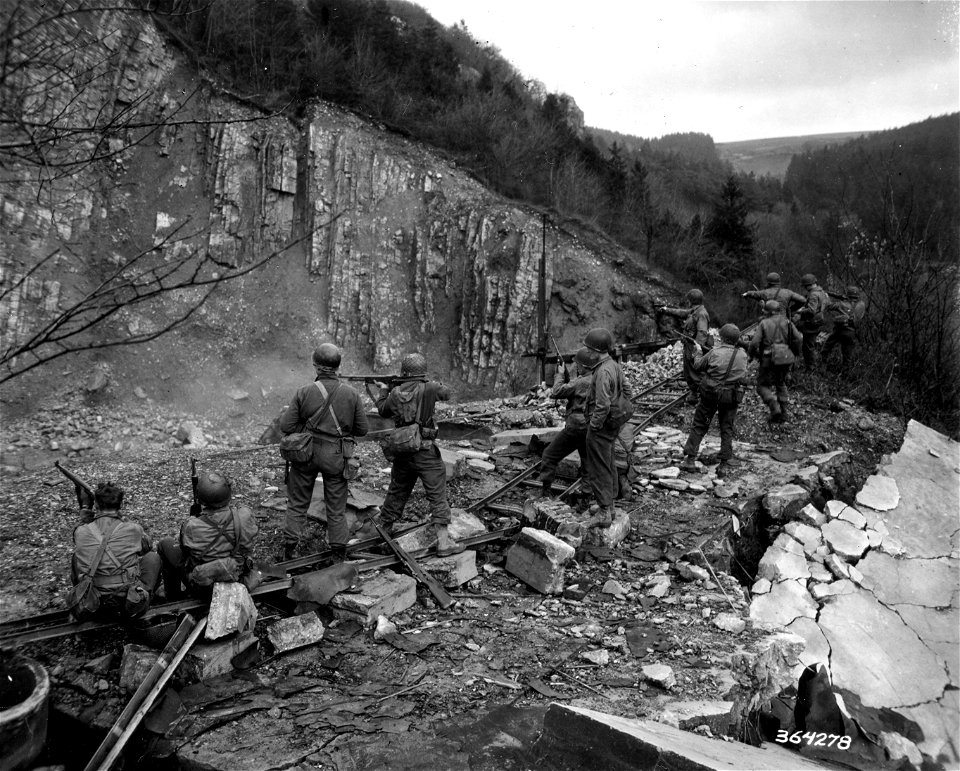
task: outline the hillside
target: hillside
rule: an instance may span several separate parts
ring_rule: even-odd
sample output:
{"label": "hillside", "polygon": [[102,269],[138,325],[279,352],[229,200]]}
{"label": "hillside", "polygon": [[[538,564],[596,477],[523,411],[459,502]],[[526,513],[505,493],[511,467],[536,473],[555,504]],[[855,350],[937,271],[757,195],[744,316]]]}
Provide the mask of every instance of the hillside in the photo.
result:
{"label": "hillside", "polygon": [[759,139],[715,144],[720,158],[730,163],[737,172],[759,176],[767,175],[783,181],[793,155],[809,150],[816,150],[830,145],[841,144],[864,135],[864,132],[843,132],[838,133]]}

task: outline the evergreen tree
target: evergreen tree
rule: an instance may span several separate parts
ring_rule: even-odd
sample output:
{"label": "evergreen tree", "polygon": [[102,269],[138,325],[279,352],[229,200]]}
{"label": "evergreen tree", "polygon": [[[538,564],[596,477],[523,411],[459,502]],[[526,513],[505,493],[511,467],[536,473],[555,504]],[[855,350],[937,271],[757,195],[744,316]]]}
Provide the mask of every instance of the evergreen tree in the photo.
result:
{"label": "evergreen tree", "polygon": [[750,263],[754,250],[755,234],[752,226],[746,222],[749,209],[748,204],[742,189],[735,176],[730,175],[724,184],[705,228],[704,234],[706,238],[716,249],[732,275],[744,275],[752,269]]}

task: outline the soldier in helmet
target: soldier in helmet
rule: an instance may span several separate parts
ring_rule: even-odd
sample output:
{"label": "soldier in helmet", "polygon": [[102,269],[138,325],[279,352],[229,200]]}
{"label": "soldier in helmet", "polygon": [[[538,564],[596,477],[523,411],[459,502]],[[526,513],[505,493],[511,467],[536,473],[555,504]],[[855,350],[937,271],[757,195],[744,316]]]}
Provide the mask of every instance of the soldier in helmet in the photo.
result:
{"label": "soldier in helmet", "polygon": [[818,285],[816,276],[809,273],[801,277],[801,283],[806,296],[804,305],[795,315],[794,320],[803,337],[802,351],[805,368],[809,371],[816,365],[816,340],[824,325],[825,313],[829,300],[827,293]]}
{"label": "soldier in helmet", "polygon": [[542,495],[547,496],[552,495],[552,486],[559,462],[576,449],[582,460],[586,455],[585,445],[587,430],[586,403],[590,390],[592,378],[588,365],[591,359],[591,350],[583,346],[577,351],[573,365],[574,372],[568,383],[563,381],[565,368],[562,363],[558,366],[554,384],[550,396],[555,399],[566,399],[565,424],[563,429],[543,451],[540,479],[542,484]]}
{"label": "soldier in helmet", "polygon": [[315,349],[312,359],[316,375],[314,381],[300,388],[280,418],[279,429],[284,434],[307,432],[313,434],[312,457],[304,462],[291,462],[287,482],[288,505],[284,530],[284,559],[292,559],[302,538],[306,517],[318,475],[322,475],[327,525],[327,541],[336,558],[344,560],[350,535],[345,513],[348,494],[348,481],[344,473],[348,459],[352,456],[356,438],[368,433],[368,423],[359,392],[341,380],[338,372],[342,358],[340,349],[332,343],[323,343]]}
{"label": "soldier in helmet", "polygon": [[698,399],[700,375],[693,366],[693,361],[699,346],[708,345],[710,317],[703,303],[703,293],[697,289],[691,289],[686,295],[689,305],[689,309],[664,307],[660,310],[664,314],[684,319],[682,329],[683,339],[683,373],[689,389],[688,404],[696,404]]}
{"label": "soldier in helmet", "polygon": [[71,567],[71,576],[74,589],[68,598],[71,614],[81,621],[96,617],[117,617],[133,620],[143,615],[148,609],[160,575],[160,558],[152,550],[152,542],[140,526],[122,517],[120,511],[125,491],[111,482],[105,482],[98,485],[92,497],[78,485],[77,492],[82,523],[74,529],[73,537],[75,546]]}
{"label": "soldier in helmet", "polygon": [[618,421],[616,412],[619,408],[621,395],[628,400],[633,396],[624,376],[621,366],[609,355],[614,343],[612,334],[604,328],[597,328],[589,331],[584,340],[583,368],[591,372],[591,382],[586,401],[586,415],[587,427],[583,464],[586,479],[595,497],[599,510],[596,516],[585,524],[602,527],[611,524],[614,518],[614,500],[619,490],[619,483],[615,455],[615,442],[626,420]]}
{"label": "soldier in helmet", "polygon": [[791,305],[801,306],[806,302],[806,298],[802,295],[782,287],[780,273],[770,272],[766,278],[766,287],[762,290],[753,290],[742,293],[742,297],[760,300],[761,312],[765,313],[764,303],[771,300],[778,302],[780,306],[779,313],[789,315],[789,310]]}
{"label": "soldier in helmet", "polygon": [[831,332],[824,344],[822,352],[822,358],[825,363],[835,346],[839,346],[841,354],[842,365],[845,369],[849,365],[852,354],[857,342],[857,330],[861,323],[865,312],[865,304],[860,296],[860,289],[856,286],[849,286],[846,290],[846,295],[842,298],[831,298],[826,309],[828,314],[832,317],[833,325]]}
{"label": "soldier in helmet", "polygon": [[684,471],[696,471],[696,460],[701,442],[708,430],[714,415],[717,414],[721,438],[720,464],[717,470],[717,477],[724,477],[731,473],[736,463],[733,451],[733,441],[735,433],[735,422],[740,396],[739,385],[746,373],[748,359],[746,352],[737,346],[740,335],[740,329],[734,324],[725,324],[720,330],[720,345],[709,350],[702,347],[693,364],[694,368],[703,374],[700,398],[693,420],[693,426],[684,447],[684,459],[680,467]]}
{"label": "soldier in helmet", "polygon": [[465,547],[451,538],[448,528],[451,518],[451,511],[447,496],[445,467],[435,440],[438,432],[434,416],[436,400],[449,400],[450,390],[442,383],[427,379],[427,365],[425,357],[419,353],[410,353],[401,360],[401,382],[390,388],[381,383],[379,394],[369,393],[376,403],[380,416],[393,418],[398,428],[416,423],[420,426],[421,446],[418,450],[399,453],[392,459],[391,482],[379,515],[382,523],[390,532],[400,518],[418,479],[422,482],[431,513],[431,519],[438,541],[437,552],[441,557],[463,552]]}
{"label": "soldier in helmet", "polygon": [[[159,540],[158,549],[162,561],[163,579],[167,600],[174,600],[183,597],[185,585],[192,594],[200,594],[216,580],[238,580],[248,570],[258,528],[253,512],[247,506],[231,505],[232,485],[225,476],[214,470],[199,474],[195,496],[201,505],[200,513],[187,519],[181,527],[178,541],[170,537]],[[217,572],[203,578],[210,567],[216,567]]]}
{"label": "soldier in helmet", "polygon": [[759,360],[756,390],[762,401],[768,406],[770,413],[769,422],[783,423],[788,419],[789,393],[787,383],[791,367],[801,351],[802,335],[793,323],[783,314],[780,304],[774,300],[767,300],[764,306],[765,315],[751,339],[748,349],[749,356]]}

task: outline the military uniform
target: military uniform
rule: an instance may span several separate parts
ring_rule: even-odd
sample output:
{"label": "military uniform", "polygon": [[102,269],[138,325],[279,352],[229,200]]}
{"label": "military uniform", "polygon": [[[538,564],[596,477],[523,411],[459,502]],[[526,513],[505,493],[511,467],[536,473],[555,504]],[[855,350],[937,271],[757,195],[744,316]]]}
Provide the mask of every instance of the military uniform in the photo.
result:
{"label": "military uniform", "polygon": [[805,367],[809,370],[814,367],[816,360],[816,340],[824,325],[824,314],[830,299],[825,291],[815,283],[805,288],[807,293],[803,307],[796,314],[798,320],[797,326],[802,335],[802,353]]}
{"label": "military uniform", "polygon": [[395,387],[378,398],[376,403],[380,415],[384,417],[394,417],[397,427],[414,422],[401,419],[400,394],[409,394],[419,389],[419,422],[423,439],[421,449],[415,452],[398,454],[392,461],[391,480],[380,514],[382,523],[389,526],[399,520],[418,479],[422,481],[430,509],[432,523],[439,526],[448,525],[452,516],[446,492],[446,470],[435,440],[437,432],[434,414],[436,400],[448,400],[450,396],[449,388],[436,381],[428,381],[425,376],[419,376]]}
{"label": "military uniform", "polygon": [[684,455],[691,459],[696,459],[702,441],[715,414],[717,415],[721,437],[720,457],[723,462],[733,458],[733,441],[735,433],[735,421],[738,404],[725,405],[721,404],[716,391],[737,387],[746,374],[747,353],[731,342],[722,342],[716,347],[695,357],[693,365],[697,372],[702,374],[700,399],[694,415],[692,428],[684,447]]}
{"label": "military uniform", "polygon": [[587,431],[587,423],[585,411],[592,378],[590,374],[575,377],[568,383],[563,382],[563,368],[559,366],[550,396],[555,399],[566,399],[566,411],[565,426],[545,449],[542,456],[540,477],[545,493],[549,494],[559,462],[573,451],[577,451],[583,464]]}
{"label": "military uniform", "polygon": [[748,298],[756,299],[760,301],[761,311],[764,303],[771,300],[779,302],[781,307],[778,315],[790,315],[786,312],[791,305],[802,305],[806,303],[806,298],[802,295],[778,285],[774,286],[769,286],[761,290],[753,290],[744,292],[742,296]]}
{"label": "military uniform", "polygon": [[861,323],[865,312],[865,303],[860,299],[853,300],[843,298],[830,301],[826,307],[827,313],[833,318],[833,327],[823,346],[822,357],[825,362],[834,347],[839,346],[843,368],[848,366],[857,342],[857,330]]}
{"label": "military uniform", "polygon": [[620,427],[611,427],[607,419],[613,406],[621,394],[629,398],[633,397],[629,385],[625,380],[620,365],[607,354],[603,354],[593,371],[591,385],[586,404],[587,430],[585,442],[585,453],[583,460],[586,478],[598,504],[605,510],[611,509],[619,484],[615,459],[615,445]]}
{"label": "military uniform", "polygon": [[691,400],[697,400],[700,376],[693,365],[694,359],[701,345],[706,344],[709,334],[710,317],[708,312],[703,304],[697,304],[688,309],[670,308],[664,308],[663,313],[684,319],[681,331],[686,337],[682,338],[683,346],[683,374],[691,394]]}
{"label": "military uniform", "polygon": [[788,379],[793,360],[778,364],[774,362],[774,345],[786,345],[794,359],[801,353],[802,335],[794,324],[786,317],[777,312],[762,319],[750,342],[748,349],[750,356],[759,360],[756,390],[761,399],[770,409],[772,419],[779,421],[785,420],[789,400]]}

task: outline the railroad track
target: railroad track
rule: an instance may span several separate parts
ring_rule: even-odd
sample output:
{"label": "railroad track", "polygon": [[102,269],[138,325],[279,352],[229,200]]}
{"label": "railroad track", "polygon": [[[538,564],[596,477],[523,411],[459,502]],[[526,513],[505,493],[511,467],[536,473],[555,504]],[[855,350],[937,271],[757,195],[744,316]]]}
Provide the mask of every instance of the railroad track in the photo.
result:
{"label": "railroad track", "polygon": [[[110,629],[121,625],[119,621],[91,621],[79,623],[71,621],[67,611],[54,611],[0,623],[0,649],[12,648],[28,643],[54,639],[90,631]],[[206,607],[206,602],[194,598],[153,605],[142,618],[147,621]],[[333,552],[328,549],[315,554],[280,563],[274,566],[290,573],[319,565],[332,560]],[[461,540],[467,546],[476,546],[510,537],[518,531],[519,527],[509,527],[488,532]],[[267,596],[290,588],[295,578],[291,576],[267,581],[249,592],[254,597]],[[399,564],[399,559],[393,554],[360,560],[353,563],[359,571],[365,572]],[[372,538],[349,545],[348,552],[359,552],[381,543],[380,538]],[[434,555],[436,550],[432,548],[409,552],[416,559]]]}

